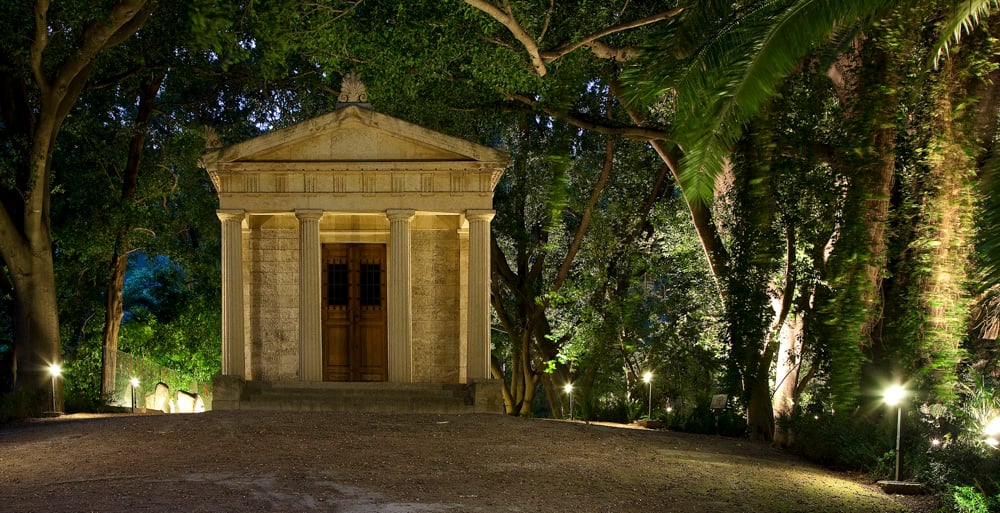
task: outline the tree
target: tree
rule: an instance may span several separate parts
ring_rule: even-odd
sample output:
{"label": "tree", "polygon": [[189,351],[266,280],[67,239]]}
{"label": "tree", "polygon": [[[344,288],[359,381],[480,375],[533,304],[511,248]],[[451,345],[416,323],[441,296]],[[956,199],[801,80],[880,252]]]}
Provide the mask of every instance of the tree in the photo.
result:
{"label": "tree", "polygon": [[59,329],[50,223],[52,167],[52,158],[60,128],[85,86],[100,54],[130,38],[148,18],[155,4],[142,0],[124,0],[103,11],[88,5],[51,10],[48,0],[39,0],[31,5],[24,1],[7,3],[4,14],[5,54],[0,62],[3,72],[3,128],[6,154],[0,214],[0,252],[14,292],[15,311],[14,364],[14,389],[43,390],[47,382],[45,371],[49,365],[61,363]]}

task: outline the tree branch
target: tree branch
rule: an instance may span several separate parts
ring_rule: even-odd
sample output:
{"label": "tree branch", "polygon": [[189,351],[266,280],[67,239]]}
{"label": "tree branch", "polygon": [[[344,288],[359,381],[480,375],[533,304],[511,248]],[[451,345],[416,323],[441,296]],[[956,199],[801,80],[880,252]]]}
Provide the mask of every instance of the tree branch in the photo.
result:
{"label": "tree branch", "polygon": [[549,0],[549,7],[546,13],[545,20],[541,31],[538,37],[539,41],[543,40],[547,32],[550,25],[551,21],[552,14],[554,10],[554,4],[555,0]]}
{"label": "tree branch", "polygon": [[141,6],[141,8],[138,13],[133,16],[125,23],[118,28],[105,43],[102,51],[121,44],[137,32],[146,22],[154,10],[155,3],[142,0],[146,4]]}
{"label": "tree branch", "polygon": [[546,67],[541,57],[539,49],[535,41],[516,20],[509,8],[505,11],[485,0],[464,0],[467,4],[489,15],[508,29],[518,42],[520,42],[527,52],[537,75],[541,77],[547,73]]}
{"label": "tree branch", "polygon": [[56,92],[56,100],[61,103],[66,91],[74,80],[87,68],[91,66],[98,53],[134,34],[149,15],[150,10],[147,5],[147,0],[124,0],[110,9],[106,20],[92,22],[84,29],[79,49],[59,65],[51,89]]}
{"label": "tree branch", "polygon": [[550,50],[542,52],[540,56],[545,63],[551,62],[582,47],[590,47],[595,56],[602,58],[620,61],[628,60],[638,54],[638,50],[633,48],[626,48],[616,49],[596,40],[602,37],[623,31],[644,26],[674,17],[682,12],[684,8],[676,8],[642,19],[609,27],[591,34],[576,42],[566,42]]}
{"label": "tree branch", "polygon": [[48,34],[47,13],[49,6],[49,0],[37,0],[34,10],[35,16],[35,25],[34,38],[29,49],[29,55],[31,70],[35,80],[43,96],[47,95],[49,90],[49,85],[44,73],[42,66],[42,55],[48,43]]}
{"label": "tree branch", "polygon": [[608,180],[614,161],[614,150],[613,139],[609,137],[606,140],[606,155],[599,178],[593,189],[588,202],[584,209],[581,220],[556,276],[550,290],[554,292],[559,290],[568,276],[570,268],[581,246],[592,216],[593,210]]}
{"label": "tree branch", "polygon": [[785,322],[787,318],[791,308],[797,283],[796,270],[796,240],[794,227],[790,226],[786,226],[786,250],[785,285],[781,291],[781,297],[780,310],[777,314],[772,329],[773,334],[778,333]]}
{"label": "tree branch", "polygon": [[566,122],[574,126],[606,135],[623,137],[629,139],[645,141],[667,140],[667,133],[659,130],[638,126],[613,126],[586,120],[578,116],[553,110],[542,106],[538,101],[519,94],[507,94],[508,99],[520,102],[544,113],[552,117]]}
{"label": "tree branch", "polygon": [[509,265],[505,255],[495,240],[491,237],[491,262],[494,274],[520,301],[526,301],[526,297],[522,293],[517,286],[518,282],[518,278]]}
{"label": "tree branch", "polygon": [[[722,280],[728,273],[728,255],[711,215],[711,211],[704,203],[691,201],[688,195],[684,193],[682,183],[679,176],[680,148],[675,145],[671,148],[666,147],[661,140],[651,140],[650,144],[663,161],[669,168],[676,184],[680,187],[691,215],[692,220],[701,243],[721,297],[723,295]],[[617,83],[612,83],[611,90],[634,122],[638,123],[640,119],[637,113],[624,102]]]}

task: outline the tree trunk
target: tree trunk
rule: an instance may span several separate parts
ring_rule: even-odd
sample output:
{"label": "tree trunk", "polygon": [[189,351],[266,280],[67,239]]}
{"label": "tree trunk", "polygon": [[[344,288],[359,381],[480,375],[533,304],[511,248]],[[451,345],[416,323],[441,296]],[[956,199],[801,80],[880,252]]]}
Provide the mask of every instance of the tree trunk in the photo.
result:
{"label": "tree trunk", "polygon": [[[109,274],[105,294],[105,324],[103,333],[102,350],[101,400],[107,403],[115,400],[118,341],[120,326],[124,314],[123,303],[123,288],[128,259],[130,222],[126,219],[118,230],[109,267]],[[123,206],[132,203],[135,199],[142,153],[148,130],[148,124],[154,112],[154,102],[166,73],[161,71],[150,80],[140,83],[140,95],[133,136],[130,141],[128,157],[123,177],[121,195]]]}
{"label": "tree trunk", "polygon": [[772,403],[772,413],[775,421],[774,442],[783,447],[788,447],[794,444],[794,435],[784,424],[783,420],[790,418],[797,400],[797,387],[802,360],[802,348],[803,323],[800,316],[794,314],[789,316],[782,327],[779,337],[779,347],[777,356],[776,379],[776,387]]}
{"label": "tree trunk", "polygon": [[767,441],[772,441],[774,432],[774,419],[772,409],[769,382],[769,372],[758,373],[755,379],[748,383],[749,395],[747,406],[747,423],[749,430],[749,436],[750,440]]}
{"label": "tree trunk", "polygon": [[[25,269],[16,265],[10,266],[14,284],[15,322],[14,346],[16,370],[14,388],[29,391],[47,391],[45,410],[63,411],[63,402],[60,379],[53,380],[49,369],[50,365],[61,364],[61,349],[52,252],[49,244],[44,244],[38,251],[33,253],[27,263],[29,268]],[[50,397],[53,392],[53,382],[55,389],[55,398]]]}
{"label": "tree trunk", "polygon": [[103,332],[102,354],[101,399],[105,404],[115,401],[118,340],[120,325],[124,315],[123,302],[123,288],[128,258],[127,253],[121,255],[117,249],[113,253],[109,267],[109,278],[105,292],[105,324]]}

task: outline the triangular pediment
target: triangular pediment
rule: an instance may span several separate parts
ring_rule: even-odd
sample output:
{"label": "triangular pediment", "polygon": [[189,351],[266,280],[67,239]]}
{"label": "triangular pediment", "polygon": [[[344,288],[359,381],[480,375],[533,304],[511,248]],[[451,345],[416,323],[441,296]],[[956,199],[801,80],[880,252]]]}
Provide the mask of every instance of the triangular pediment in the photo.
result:
{"label": "triangular pediment", "polygon": [[491,163],[501,164],[507,162],[507,156],[500,151],[443,134],[359,106],[349,106],[328,114],[206,154],[203,160],[207,167],[273,162],[289,163],[300,162],[306,163],[447,162]]}

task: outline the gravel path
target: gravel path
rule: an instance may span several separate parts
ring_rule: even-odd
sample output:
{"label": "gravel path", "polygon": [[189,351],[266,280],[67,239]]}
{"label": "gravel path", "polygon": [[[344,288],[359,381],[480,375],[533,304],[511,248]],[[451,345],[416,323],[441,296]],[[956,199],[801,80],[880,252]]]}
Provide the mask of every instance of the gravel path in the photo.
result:
{"label": "gravel path", "polygon": [[213,412],[185,415],[69,416],[0,427],[0,512],[183,512],[264,511],[405,512],[858,512],[908,512],[899,498],[884,495],[875,487],[817,467],[768,446],[739,440],[573,422],[523,419],[492,415],[396,415],[270,412]]}

